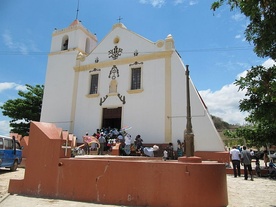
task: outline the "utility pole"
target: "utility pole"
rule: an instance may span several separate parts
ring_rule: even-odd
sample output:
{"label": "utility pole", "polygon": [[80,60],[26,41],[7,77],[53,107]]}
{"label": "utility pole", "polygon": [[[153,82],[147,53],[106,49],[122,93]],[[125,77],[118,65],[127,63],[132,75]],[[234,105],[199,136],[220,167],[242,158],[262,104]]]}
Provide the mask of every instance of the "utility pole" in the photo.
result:
{"label": "utility pole", "polygon": [[184,139],[185,147],[186,157],[190,157],[194,156],[194,136],[192,128],[191,118],[191,114],[190,97],[190,92],[189,85],[190,81],[189,74],[189,65],[186,65],[186,87],[187,111],[187,119],[186,128],[184,134]]}

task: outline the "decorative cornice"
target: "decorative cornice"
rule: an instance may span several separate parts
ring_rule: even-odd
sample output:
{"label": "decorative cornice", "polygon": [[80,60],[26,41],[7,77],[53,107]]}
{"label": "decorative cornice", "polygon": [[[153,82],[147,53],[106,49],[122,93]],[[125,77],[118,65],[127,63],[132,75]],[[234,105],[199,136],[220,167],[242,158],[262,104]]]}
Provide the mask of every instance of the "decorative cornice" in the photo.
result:
{"label": "decorative cornice", "polygon": [[96,72],[98,72],[102,70],[100,69],[94,68],[94,69],[89,71],[89,73]]}
{"label": "decorative cornice", "polygon": [[86,65],[80,66],[75,66],[74,69],[76,72],[90,70],[94,68],[100,68],[111,67],[114,65],[119,66],[117,65],[131,64],[135,62],[141,62],[158,59],[166,58],[171,57],[171,56],[174,51],[175,50],[171,50],[169,51],[165,51],[148,54],[136,56],[135,57],[119,58],[121,59],[112,60],[102,61],[98,63],[94,63]]}
{"label": "decorative cornice", "polygon": [[86,55],[85,51],[81,50],[81,49],[77,47],[75,48],[71,48],[66,50],[62,50],[54,52],[49,53],[48,56],[56,55],[61,54],[68,52],[72,52],[72,51],[80,53],[78,52],[80,52],[85,55]]}
{"label": "decorative cornice", "polygon": [[97,41],[97,37],[93,34],[87,29],[85,28],[81,25],[72,25],[74,26],[70,26],[70,27],[58,30],[55,30],[52,35],[53,37],[59,35],[63,34],[76,30],[80,29],[81,30],[88,36],[90,36],[93,40]]}
{"label": "decorative cornice", "polygon": [[141,93],[145,90],[141,89],[136,89],[134,90],[128,90],[127,93],[130,94]]}
{"label": "decorative cornice", "polygon": [[129,64],[129,66],[140,65],[144,63],[142,62],[136,62],[138,61],[135,62],[131,64]]}

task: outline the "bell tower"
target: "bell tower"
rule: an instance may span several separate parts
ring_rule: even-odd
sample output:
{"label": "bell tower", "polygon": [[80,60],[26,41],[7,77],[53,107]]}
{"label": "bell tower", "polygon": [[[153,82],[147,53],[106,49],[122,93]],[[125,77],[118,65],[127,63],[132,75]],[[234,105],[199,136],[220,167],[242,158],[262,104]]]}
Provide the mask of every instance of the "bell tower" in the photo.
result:
{"label": "bell tower", "polygon": [[78,51],[83,53],[84,54],[88,54],[94,49],[97,44],[97,36],[91,33],[85,28],[83,26],[79,20],[75,19],[69,26],[69,27],[63,29],[57,30],[56,28],[52,35],[52,41],[50,53],[54,54],[58,52],[66,52],[74,50],[78,50]]}
{"label": "bell tower", "polygon": [[77,18],[67,28],[61,29],[55,29],[52,34],[52,39],[50,52],[48,56],[48,59],[43,99],[41,117],[40,121],[53,123],[62,128],[69,131],[71,133],[72,124],[74,124],[74,118],[72,115],[75,105],[73,100],[76,96],[77,86],[75,83],[78,79],[78,72],[75,72],[74,67],[78,64],[77,55],[81,52],[84,56],[88,56],[93,49],[97,46],[97,37],[85,28]]}

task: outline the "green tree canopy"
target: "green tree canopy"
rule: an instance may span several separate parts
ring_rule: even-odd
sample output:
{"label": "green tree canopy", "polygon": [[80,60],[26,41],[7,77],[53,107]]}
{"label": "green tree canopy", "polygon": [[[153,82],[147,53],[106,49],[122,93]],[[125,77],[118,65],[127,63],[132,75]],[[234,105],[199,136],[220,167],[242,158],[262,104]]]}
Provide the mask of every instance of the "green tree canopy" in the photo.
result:
{"label": "green tree canopy", "polygon": [[255,144],[265,143],[276,144],[276,83],[276,66],[274,65],[273,67],[267,68],[260,66],[253,67],[247,71],[247,75],[235,81],[235,85],[239,86],[239,90],[246,90],[245,98],[241,100],[239,107],[241,111],[246,111],[250,112],[249,116],[245,118],[250,124],[243,129],[239,129],[237,132],[240,136],[244,136],[247,140],[252,140]]}
{"label": "green tree canopy", "polygon": [[235,85],[239,86],[239,90],[246,90],[245,98],[241,100],[239,106],[241,111],[247,111],[251,112],[248,118],[247,116],[247,121],[252,122],[258,121],[259,122],[263,122],[261,121],[275,123],[276,121],[276,67],[275,65],[269,68],[268,69],[262,66],[256,66],[247,71],[246,77],[242,77],[238,80],[235,81]]}
{"label": "green tree canopy", "polygon": [[[248,125],[237,129],[231,136],[234,137],[242,137],[253,144],[258,146],[268,144],[266,143],[276,144],[276,124],[275,120],[276,116],[276,67],[275,65],[269,68],[266,68],[262,66],[256,66],[247,71],[246,77],[242,77],[234,83],[239,86],[239,90],[246,90],[245,98],[240,101],[240,110],[249,112],[249,116],[245,118],[248,122]],[[239,9],[250,21],[245,31],[246,40],[254,44],[254,52],[260,57],[271,57],[275,62],[276,58],[276,0],[217,0],[212,4],[211,9],[215,11],[224,4],[230,5],[230,10]]]}
{"label": "green tree canopy", "polygon": [[25,136],[29,134],[29,129],[31,120],[32,121],[39,121],[41,112],[43,93],[44,87],[43,85],[39,85],[33,86],[26,84],[27,91],[25,92],[23,91],[19,91],[18,94],[21,98],[6,101],[0,108],[2,109],[2,112],[4,116],[8,116],[12,120],[10,122],[11,132],[17,133],[23,135],[21,136]]}
{"label": "green tree canopy", "polygon": [[250,22],[247,26],[245,33],[246,41],[253,42],[254,46],[254,52],[260,57],[270,57],[274,60],[276,60],[276,1],[274,0],[217,0],[212,4],[211,9],[215,11],[217,9],[224,4],[229,4],[231,10],[235,9],[239,9],[245,16],[249,18]]}

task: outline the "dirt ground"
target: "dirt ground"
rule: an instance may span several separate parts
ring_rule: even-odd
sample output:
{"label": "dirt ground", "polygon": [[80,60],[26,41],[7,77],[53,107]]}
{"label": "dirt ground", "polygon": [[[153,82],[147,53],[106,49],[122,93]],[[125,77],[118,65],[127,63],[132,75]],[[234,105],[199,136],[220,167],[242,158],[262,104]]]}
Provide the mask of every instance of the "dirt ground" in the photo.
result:
{"label": "dirt ground", "polygon": [[[266,177],[254,177],[254,181],[244,180],[243,176],[236,178],[232,175],[227,175],[228,197],[228,207],[276,207],[276,180],[273,180]],[[14,195],[7,196],[8,192],[9,179],[24,179],[25,168],[20,168],[14,172],[4,169],[0,169],[0,206],[10,207],[15,206],[26,206],[25,204],[29,204],[27,206],[53,206],[53,201],[55,206],[75,206],[75,205],[84,207],[93,206],[112,206],[110,205],[103,205],[87,203],[76,202],[70,201],[65,201],[53,199],[45,199],[26,197],[22,196]]]}
{"label": "dirt ground", "polygon": [[2,168],[0,170],[0,201],[8,192],[8,187],[10,178],[11,179],[23,179],[24,177],[25,169],[23,168],[18,168],[17,171],[12,172],[8,169]]}

